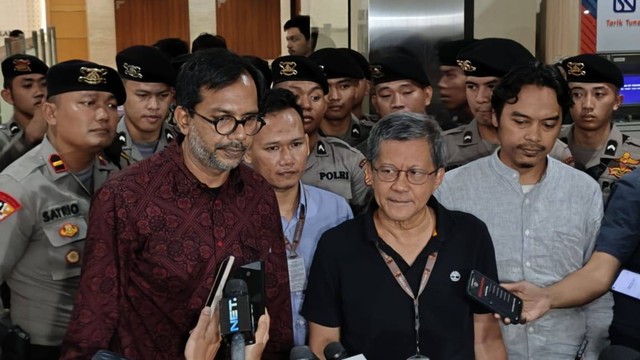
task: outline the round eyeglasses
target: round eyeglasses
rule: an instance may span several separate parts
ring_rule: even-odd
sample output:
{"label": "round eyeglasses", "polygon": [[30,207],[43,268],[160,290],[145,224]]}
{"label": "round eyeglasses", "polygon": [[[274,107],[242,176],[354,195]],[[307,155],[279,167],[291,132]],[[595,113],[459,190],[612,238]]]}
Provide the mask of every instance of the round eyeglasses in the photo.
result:
{"label": "round eyeglasses", "polygon": [[406,175],[408,182],[415,185],[419,185],[424,184],[428,180],[430,176],[436,173],[439,169],[436,169],[430,172],[422,169],[416,169],[400,170],[392,166],[382,166],[377,168],[372,166],[373,169],[377,175],[380,180],[386,182],[395,182],[403,171]]}
{"label": "round eyeglasses", "polygon": [[256,114],[247,115],[239,119],[238,119],[231,115],[224,115],[218,116],[213,119],[208,118],[191,109],[190,111],[205,121],[213,125],[216,131],[221,135],[231,135],[240,123],[243,127],[244,131],[246,135],[251,136],[257,134],[265,123],[263,118]]}

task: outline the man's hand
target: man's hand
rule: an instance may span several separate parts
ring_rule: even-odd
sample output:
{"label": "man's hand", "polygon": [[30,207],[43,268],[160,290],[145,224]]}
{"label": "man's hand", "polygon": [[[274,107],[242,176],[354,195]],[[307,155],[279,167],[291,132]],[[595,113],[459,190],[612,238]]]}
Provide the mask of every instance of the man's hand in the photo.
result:
{"label": "man's hand", "polygon": [[[546,289],[537,286],[525,281],[508,284],[501,284],[501,286],[513,293],[521,299],[523,300],[523,307],[521,319],[522,323],[533,321],[541,317],[550,309],[551,305],[550,297]],[[502,321],[506,324],[511,324],[511,319],[507,318],[503,318]],[[495,314],[495,318],[500,318],[500,315]]]}
{"label": "man's hand", "polygon": [[201,312],[196,326],[191,332],[186,345],[184,353],[186,360],[213,360],[220,346],[221,342],[219,311],[216,306],[216,310],[212,315],[212,309],[206,306]]}
{"label": "man's hand", "polygon": [[34,145],[41,142],[47,130],[47,123],[44,117],[42,110],[42,104],[36,107],[33,118],[28,123],[24,130],[24,137],[26,142],[30,145]]}
{"label": "man's hand", "polygon": [[257,330],[255,334],[255,343],[251,345],[245,347],[245,360],[260,360],[265,347],[269,339],[269,335],[270,319],[267,311],[265,308],[265,314],[259,318],[258,326]]}

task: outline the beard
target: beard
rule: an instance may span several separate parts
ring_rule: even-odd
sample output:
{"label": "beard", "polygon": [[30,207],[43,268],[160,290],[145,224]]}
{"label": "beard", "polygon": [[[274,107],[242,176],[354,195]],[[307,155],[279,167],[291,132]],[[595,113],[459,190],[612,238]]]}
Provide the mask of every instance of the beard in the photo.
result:
{"label": "beard", "polygon": [[216,144],[212,149],[206,145],[199,132],[192,122],[189,126],[189,135],[187,136],[188,146],[195,159],[203,165],[221,171],[228,171],[237,167],[242,160],[242,156],[238,158],[237,161],[233,160],[229,161],[224,161],[217,155],[217,150],[228,148],[246,150],[246,146],[242,143],[238,141],[233,141],[223,144]]}

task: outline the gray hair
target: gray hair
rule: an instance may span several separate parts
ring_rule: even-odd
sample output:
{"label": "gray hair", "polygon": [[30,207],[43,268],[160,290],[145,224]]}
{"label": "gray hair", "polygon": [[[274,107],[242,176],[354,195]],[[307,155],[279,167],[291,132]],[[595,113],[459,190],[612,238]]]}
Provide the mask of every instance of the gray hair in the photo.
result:
{"label": "gray hair", "polygon": [[429,144],[431,151],[431,157],[436,169],[445,168],[445,156],[444,143],[439,125],[431,118],[421,114],[406,112],[397,112],[386,115],[375,124],[370,132],[367,145],[368,145],[369,152],[367,160],[372,164],[376,161],[379,155],[381,141],[388,140],[405,141],[419,139],[425,140]]}

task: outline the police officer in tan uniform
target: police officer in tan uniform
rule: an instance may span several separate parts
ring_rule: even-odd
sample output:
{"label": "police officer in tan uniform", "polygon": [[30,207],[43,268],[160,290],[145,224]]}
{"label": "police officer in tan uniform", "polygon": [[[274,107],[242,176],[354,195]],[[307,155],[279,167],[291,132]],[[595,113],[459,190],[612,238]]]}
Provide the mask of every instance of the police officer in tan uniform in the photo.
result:
{"label": "police officer in tan uniform", "polygon": [[619,90],[624,86],[623,74],[615,64],[596,54],[585,54],[565,59],[562,64],[567,76],[574,103],[570,111],[574,124],[563,129],[559,136],[561,140],[568,144],[575,159],[576,167],[584,171],[600,183],[605,202],[614,185],[620,177],[634,170],[640,163],[640,140],[624,135],[612,122],[613,112],[618,109],[623,100]]}
{"label": "police officer in tan uniform", "polygon": [[321,135],[339,138],[354,147],[366,140],[372,126],[364,126],[361,122],[352,112],[358,91],[359,82],[365,78],[363,71],[353,57],[343,50],[332,48],[324,48],[314,52],[309,58],[321,67],[327,79],[329,87],[329,93],[327,94],[328,106],[320,125]]}
{"label": "police officer in tan uniform", "polygon": [[274,60],[272,66],[273,84],[274,88],[286,88],[296,95],[303,110],[303,120],[305,131],[309,137],[310,152],[302,182],[339,194],[348,200],[355,213],[364,208],[369,198],[369,187],[365,184],[364,175],[364,167],[366,160],[363,154],[338,138],[330,137],[325,137],[319,134],[319,127],[327,107],[327,100],[325,95],[329,93],[328,83],[324,74],[317,64],[305,57],[297,56],[284,56]]}
{"label": "police officer in tan uniform", "polygon": [[478,40],[473,39],[467,40],[459,40],[443,42],[438,47],[438,52],[439,68],[441,77],[437,84],[439,92],[440,100],[444,108],[443,111],[436,114],[436,118],[442,129],[447,130],[455,128],[459,126],[467,124],[473,119],[473,115],[469,107],[466,97],[466,76],[463,71],[457,63],[457,56],[460,51]]}
{"label": "police officer in tan uniform", "polygon": [[339,50],[344,52],[357,62],[365,77],[358,81],[357,90],[352,111],[352,115],[358,119],[359,119],[361,124],[368,127],[372,127],[378,119],[377,116],[364,112],[363,106],[365,98],[369,98],[372,76],[370,65],[367,59],[359,52],[353,49],[347,48],[339,48]]}
{"label": "police officer in tan uniform", "polygon": [[124,114],[118,125],[118,134],[116,140],[121,147],[121,158],[120,165],[124,167],[142,160],[160,151],[175,138],[176,134],[172,127],[167,122],[171,104],[173,103],[176,74],[170,60],[158,49],[149,46],[135,45],[119,52],[116,57],[117,68],[127,92],[127,101],[124,105]]}
{"label": "police officer in tan uniform", "polygon": [[[7,281],[11,290],[12,307],[10,313],[12,323],[22,328],[32,339],[26,350],[30,352],[29,359],[58,359],[60,347],[70,316],[79,279],[84,241],[87,230],[87,219],[91,197],[116,167],[99,155],[104,147],[110,144],[115,136],[118,119],[116,107],[126,100],[125,90],[116,71],[105,66],[78,60],[72,60],[55,65],[49,71],[47,77],[47,97],[42,110],[48,125],[47,133],[42,142],[0,173],[0,275],[0,281]],[[3,348],[3,357],[10,350]]]}
{"label": "police officer in tan uniform", "polygon": [[[488,38],[477,41],[460,51],[457,57],[457,61],[467,77],[466,82],[466,97],[474,117],[470,123],[444,132],[444,136],[448,169],[454,168],[490,154],[498,148],[497,128],[492,125],[493,110],[491,104],[491,97],[493,89],[499,82],[502,77],[515,67],[535,61],[534,56],[520,44],[510,39],[494,38]],[[572,166],[573,159],[568,148],[564,143],[557,141],[549,155]]]}
{"label": "police officer in tan uniform", "polygon": [[[426,108],[432,101],[433,89],[429,78],[422,65],[414,58],[400,52],[391,51],[382,56],[372,60],[370,67],[372,75],[372,104],[380,118],[392,113],[404,111],[427,115]],[[366,155],[368,151],[365,142],[364,147],[360,145],[356,148]]]}
{"label": "police officer in tan uniform", "polygon": [[4,87],[1,93],[3,99],[14,107],[14,113],[7,123],[0,124],[0,171],[21,156],[40,142],[46,130],[46,123],[42,117],[40,107],[44,99],[46,91],[46,85],[45,76],[48,69],[47,65],[37,58],[30,55],[18,54],[6,58],[2,63],[2,72],[4,80]]}

